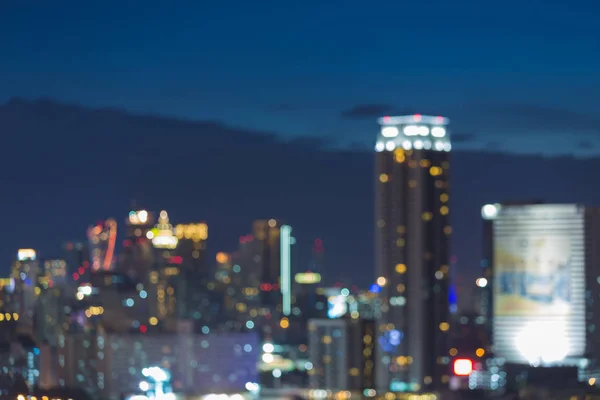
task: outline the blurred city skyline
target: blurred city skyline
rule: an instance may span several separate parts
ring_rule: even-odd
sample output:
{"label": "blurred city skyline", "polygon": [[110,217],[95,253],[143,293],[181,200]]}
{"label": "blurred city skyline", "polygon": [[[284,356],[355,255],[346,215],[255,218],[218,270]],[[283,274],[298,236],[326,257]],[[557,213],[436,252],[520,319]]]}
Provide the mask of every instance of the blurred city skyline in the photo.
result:
{"label": "blurred city skyline", "polygon": [[[112,216],[119,224],[125,219],[134,199],[138,207],[156,211],[166,209],[175,222],[207,221],[209,225],[208,254],[213,261],[215,252],[235,250],[237,237],[247,233],[252,219],[278,217],[292,225],[298,240],[294,269],[303,270],[309,267],[311,245],[316,238],[323,239],[326,250],[324,277],[329,284],[337,281],[339,276],[349,276],[362,288],[373,282],[373,213],[372,182],[374,174],[373,151],[324,149],[319,141],[306,139],[286,142],[272,135],[236,128],[213,122],[193,122],[164,117],[136,115],[113,109],[92,109],[44,100],[34,101],[14,100],[0,107],[0,125],[13,134],[6,139],[9,147],[26,151],[8,153],[0,162],[4,170],[13,172],[3,176],[5,223],[15,228],[0,233],[4,245],[0,255],[6,272],[18,248],[36,248],[42,257],[59,257],[62,241],[84,239],[87,226]],[[481,205],[492,202],[539,199],[551,202],[573,202],[600,203],[600,193],[597,187],[588,184],[600,166],[600,160],[470,152],[452,150],[452,221],[455,233],[452,244],[459,274],[469,281],[477,277],[480,254]],[[31,191],[32,187],[39,188],[34,196]]]}

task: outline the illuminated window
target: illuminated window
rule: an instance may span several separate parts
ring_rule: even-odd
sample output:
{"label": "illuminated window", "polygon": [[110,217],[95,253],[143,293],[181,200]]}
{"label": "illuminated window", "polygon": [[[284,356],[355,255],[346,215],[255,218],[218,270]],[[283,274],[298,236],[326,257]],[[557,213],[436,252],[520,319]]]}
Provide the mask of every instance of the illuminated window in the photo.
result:
{"label": "illuminated window", "polygon": [[332,360],[332,357],[328,355],[324,355],[326,356],[323,356],[323,360],[324,364],[330,364]]}
{"label": "illuminated window", "polygon": [[432,163],[428,160],[424,159],[421,159],[419,163],[421,167],[426,168],[430,166],[431,164]]}
{"label": "illuminated window", "polygon": [[422,219],[425,221],[430,221],[432,218],[432,213],[430,212],[426,212],[422,214]]}
{"label": "illuminated window", "polygon": [[377,225],[380,229],[381,228],[385,226],[385,221],[382,219],[381,219],[377,221]]}
{"label": "illuminated window", "polygon": [[386,329],[389,331],[391,331],[395,329],[395,325],[393,323],[389,323],[386,325]]}
{"label": "illuminated window", "polygon": [[403,284],[399,284],[396,286],[396,290],[399,292],[397,293],[404,293],[405,291],[405,285]]}
{"label": "illuminated window", "polygon": [[432,383],[432,378],[430,376],[426,376],[424,379],[424,383],[427,384],[427,385]]}
{"label": "illuminated window", "polygon": [[448,331],[450,327],[449,323],[445,322],[443,322],[439,324],[439,329],[444,332]]}
{"label": "illuminated window", "polygon": [[441,207],[440,210],[441,215],[448,215],[449,211],[449,210],[448,206],[445,206],[445,205]]}
{"label": "illuminated window", "polygon": [[485,354],[485,350],[482,348],[478,348],[476,351],[476,355],[479,357],[483,357]]}
{"label": "illuminated window", "polygon": [[445,384],[449,382],[449,376],[447,375],[443,375],[441,378],[441,382]]}
{"label": "illuminated window", "polygon": [[452,356],[456,356],[458,352],[459,351],[455,348],[451,348],[449,351],[449,355]]}
{"label": "illuminated window", "polygon": [[396,243],[397,247],[404,247],[405,245],[405,239],[399,238],[401,239],[397,239]]}
{"label": "illuminated window", "polygon": [[396,272],[400,274],[404,274],[406,272],[406,268],[407,269],[405,264],[401,263],[402,264],[397,264],[395,268]]}
{"label": "illuminated window", "polygon": [[398,163],[401,163],[405,161],[406,159],[405,152],[403,148],[399,147],[394,152],[395,161]]}
{"label": "illuminated window", "polygon": [[435,183],[436,188],[441,189],[443,189],[445,185],[443,181],[439,180],[436,180]]}
{"label": "illuminated window", "polygon": [[409,187],[412,188],[418,187],[417,186],[417,181],[415,180],[410,180],[409,183]]}
{"label": "illuminated window", "polygon": [[402,225],[397,227],[397,233],[402,234],[404,234],[406,230],[405,226]]}
{"label": "illuminated window", "polygon": [[322,341],[324,344],[328,344],[332,343],[332,337],[327,335],[322,337]]}
{"label": "illuminated window", "polygon": [[403,356],[400,356],[396,358],[396,363],[401,366],[403,366],[407,364],[407,357]]}
{"label": "illuminated window", "polygon": [[449,236],[450,234],[451,236],[452,230],[451,226],[445,226],[444,229],[444,233]]}
{"label": "illuminated window", "polygon": [[441,168],[437,166],[432,166],[429,171],[431,176],[440,176],[442,173],[443,172]]}
{"label": "illuminated window", "polygon": [[440,201],[445,203],[446,202],[449,200],[449,197],[447,193],[442,193],[440,196]]}
{"label": "illuminated window", "polygon": [[349,374],[352,376],[358,376],[359,374],[359,369],[357,368],[352,368],[349,370]]}
{"label": "illuminated window", "polygon": [[440,267],[440,271],[441,271],[445,274],[447,274],[449,269],[447,265],[443,265]]}
{"label": "illuminated window", "polygon": [[378,278],[377,279],[377,285],[382,286],[382,287],[386,285],[387,283],[387,279],[384,277],[380,277]]}
{"label": "illuminated window", "polygon": [[380,174],[379,178],[380,182],[384,183],[388,182],[389,178],[387,174]]}

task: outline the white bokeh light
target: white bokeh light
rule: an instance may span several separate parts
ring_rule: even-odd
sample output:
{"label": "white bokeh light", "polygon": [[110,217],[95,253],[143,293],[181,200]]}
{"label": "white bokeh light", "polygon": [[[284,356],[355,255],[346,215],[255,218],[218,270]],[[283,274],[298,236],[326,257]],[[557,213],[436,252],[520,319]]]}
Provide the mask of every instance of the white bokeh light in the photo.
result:
{"label": "white bokeh light", "polygon": [[529,322],[525,327],[516,337],[516,344],[517,348],[521,354],[531,365],[536,366],[542,364],[550,364],[559,362],[565,359],[569,352],[569,344],[565,330],[565,324],[560,321]]}

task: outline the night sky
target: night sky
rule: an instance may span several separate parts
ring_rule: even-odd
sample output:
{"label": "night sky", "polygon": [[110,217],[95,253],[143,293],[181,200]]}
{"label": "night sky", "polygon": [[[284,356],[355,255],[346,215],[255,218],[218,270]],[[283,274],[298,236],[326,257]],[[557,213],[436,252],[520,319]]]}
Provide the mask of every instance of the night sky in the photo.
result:
{"label": "night sky", "polygon": [[[467,203],[454,205],[458,235],[455,253],[475,265],[479,251],[477,242],[479,201],[497,201],[521,196],[542,197],[556,201],[600,202],[595,175],[586,175],[600,153],[600,29],[600,6],[591,0],[553,4],[539,0],[492,3],[432,1],[426,2],[303,1],[217,2],[180,1],[176,8],[168,2],[76,1],[44,2],[22,0],[1,2],[0,9],[0,104],[0,128],[5,148],[0,181],[5,218],[0,255],[4,271],[17,246],[31,245],[49,253],[63,238],[80,236],[90,222],[110,216],[125,218],[130,198],[140,198],[148,207],[171,208],[180,220],[207,219],[216,226],[217,246],[228,250],[254,217],[279,216],[300,222],[306,243],[322,235],[330,257],[342,257],[330,274],[336,276],[348,269],[363,280],[372,275],[372,147],[377,128],[374,118],[387,114],[420,112],[448,116],[452,121],[455,161],[466,173],[455,177],[455,198]],[[157,119],[156,115],[195,120],[197,124]],[[59,104],[77,104],[83,107],[120,109],[95,111]],[[520,165],[503,170],[490,161]],[[487,168],[497,181],[492,184],[484,177]],[[525,157],[518,154],[568,157],[556,158]],[[124,111],[153,117],[127,117]]]}

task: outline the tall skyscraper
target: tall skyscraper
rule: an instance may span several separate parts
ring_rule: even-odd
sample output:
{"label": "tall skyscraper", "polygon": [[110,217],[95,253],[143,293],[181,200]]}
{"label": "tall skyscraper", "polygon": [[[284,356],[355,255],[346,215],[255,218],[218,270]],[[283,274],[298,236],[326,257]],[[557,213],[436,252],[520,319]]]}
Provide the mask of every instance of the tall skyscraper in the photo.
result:
{"label": "tall skyscraper", "polygon": [[[361,393],[366,397],[373,397],[374,388],[374,344],[375,324],[372,320],[358,319],[311,319],[308,324],[309,356],[313,367],[309,370],[310,384],[311,389],[338,391],[349,391]],[[337,398],[349,398],[338,395]]]}
{"label": "tall skyscraper", "polygon": [[600,238],[600,208],[587,207],[575,204],[510,204],[486,204],[481,211],[489,233],[484,239],[488,274],[486,279],[492,301],[488,315],[491,322],[494,355],[501,357],[509,363],[538,366],[587,366],[588,371],[595,370],[593,377],[599,380],[600,341],[595,331],[600,323],[600,296],[598,267],[600,256],[597,244]]}
{"label": "tall skyscraper", "polygon": [[115,249],[117,233],[117,222],[113,219],[109,219],[104,222],[100,222],[94,226],[90,226],[88,229],[87,234],[89,242],[91,266],[92,271],[107,270],[112,270],[115,257]]}
{"label": "tall skyscraper", "polygon": [[120,269],[136,281],[145,279],[154,261],[154,247],[152,243],[152,235],[148,233],[154,228],[154,215],[145,210],[139,210],[130,212],[126,221],[125,234],[125,238],[123,242],[122,257]]}
{"label": "tall skyscraper", "polygon": [[378,120],[381,127],[376,144],[376,257],[377,283],[381,304],[378,320],[378,349],[377,390],[420,392],[441,388],[447,381],[449,314],[448,294],[449,274],[449,241],[452,230],[449,219],[449,176],[450,172],[449,153],[451,146],[447,130],[448,118],[418,115],[385,117]]}

